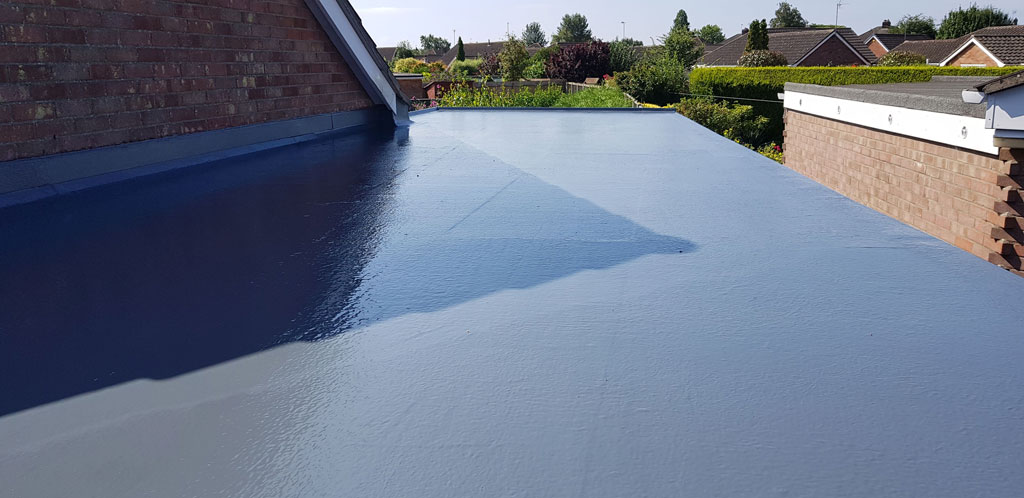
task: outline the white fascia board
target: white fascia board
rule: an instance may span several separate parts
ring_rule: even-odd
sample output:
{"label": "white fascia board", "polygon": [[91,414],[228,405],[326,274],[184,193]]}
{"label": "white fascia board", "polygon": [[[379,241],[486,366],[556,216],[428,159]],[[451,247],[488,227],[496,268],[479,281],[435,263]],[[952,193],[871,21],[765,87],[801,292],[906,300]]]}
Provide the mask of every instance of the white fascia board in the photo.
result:
{"label": "white fascia board", "polygon": [[383,99],[386,106],[394,113],[398,114],[398,96],[388,80],[390,76],[383,74],[374,61],[374,56],[368,52],[369,48],[365,46],[358,34],[336,0],[312,0],[319,4],[328,17],[335,30],[341,37],[360,65],[363,71],[371,81],[378,93]]}
{"label": "white fascia board", "polygon": [[986,129],[985,119],[862,102],[797,92],[786,91],[783,105],[786,109],[891,133],[944,144],[994,155],[998,154],[998,148],[993,145],[994,130]]}
{"label": "white fascia board", "polygon": [[975,45],[980,49],[997,64],[997,67],[1003,67],[1006,65],[973,37],[960,47],[951,53],[952,54],[938,64],[941,66],[945,66],[957,56],[965,50],[971,45]]}

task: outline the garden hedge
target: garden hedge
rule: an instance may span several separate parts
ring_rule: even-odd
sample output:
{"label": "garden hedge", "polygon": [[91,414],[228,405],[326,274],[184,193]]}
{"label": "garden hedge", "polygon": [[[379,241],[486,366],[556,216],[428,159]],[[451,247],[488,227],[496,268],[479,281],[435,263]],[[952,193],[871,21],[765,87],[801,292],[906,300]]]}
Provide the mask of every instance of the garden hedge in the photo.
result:
{"label": "garden hedge", "polygon": [[[765,67],[695,68],[690,75],[690,93],[697,95],[707,95],[755,99],[776,100],[787,82],[834,86],[854,84],[873,84],[919,82],[929,81],[932,76],[990,76],[994,78],[1024,69],[1020,67],[976,68],[921,66],[896,67]],[[736,101],[741,104],[753,106],[756,114],[768,117],[771,121],[769,133],[773,139],[781,141],[783,128],[783,106],[778,103]]]}

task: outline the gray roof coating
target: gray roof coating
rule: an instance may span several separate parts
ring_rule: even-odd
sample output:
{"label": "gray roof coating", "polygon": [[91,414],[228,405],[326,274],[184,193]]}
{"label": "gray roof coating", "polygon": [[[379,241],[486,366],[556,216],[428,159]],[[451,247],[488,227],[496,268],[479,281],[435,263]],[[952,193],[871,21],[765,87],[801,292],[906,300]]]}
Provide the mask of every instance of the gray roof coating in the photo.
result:
{"label": "gray roof coating", "polygon": [[864,207],[673,113],[521,111],[442,111],[412,116],[412,127],[313,142],[0,211],[0,405],[0,476],[5,496],[230,496],[487,497],[510,496],[830,496],[1015,496],[1024,486],[1024,382],[1023,279]]}
{"label": "gray roof coating", "polygon": [[786,83],[784,90],[877,104],[965,116],[984,118],[986,107],[982,104],[968,104],[963,101],[961,92],[966,89],[970,89],[984,82],[991,81],[991,77],[964,77],[934,76],[930,82],[889,84],[871,84],[836,86],[824,86],[794,83]]}

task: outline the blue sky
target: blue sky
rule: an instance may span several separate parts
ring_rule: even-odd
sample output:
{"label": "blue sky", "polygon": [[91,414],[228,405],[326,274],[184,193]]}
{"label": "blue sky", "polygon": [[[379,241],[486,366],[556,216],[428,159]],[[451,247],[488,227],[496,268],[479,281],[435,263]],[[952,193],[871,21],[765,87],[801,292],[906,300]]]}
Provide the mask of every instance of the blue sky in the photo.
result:
{"label": "blue sky", "polygon": [[[556,28],[563,14],[578,12],[587,16],[594,35],[607,41],[621,36],[624,20],[627,36],[644,40],[645,44],[668,30],[678,9],[686,9],[691,25],[718,24],[729,37],[755,18],[771,18],[777,5],[776,1],[734,0],[688,2],[657,0],[628,1],[618,0],[566,0],[555,2],[497,2],[486,0],[465,1],[447,0],[350,0],[362,18],[365,26],[379,46],[392,46],[402,40],[408,40],[417,46],[420,35],[429,33],[451,39],[453,30],[467,42],[504,39],[508,22],[513,33],[520,33],[528,22],[539,21],[548,37]],[[896,21],[905,14],[923,13],[940,20],[946,12],[960,5],[968,6],[971,2],[940,0],[846,0],[840,10],[840,24],[848,25],[859,33],[878,25],[886,18]],[[836,2],[798,0],[789,2],[797,7],[808,21],[815,23],[834,23]],[[1024,17],[1019,0],[997,0],[990,2],[977,2],[983,5],[991,4],[1008,12],[1015,17]]]}

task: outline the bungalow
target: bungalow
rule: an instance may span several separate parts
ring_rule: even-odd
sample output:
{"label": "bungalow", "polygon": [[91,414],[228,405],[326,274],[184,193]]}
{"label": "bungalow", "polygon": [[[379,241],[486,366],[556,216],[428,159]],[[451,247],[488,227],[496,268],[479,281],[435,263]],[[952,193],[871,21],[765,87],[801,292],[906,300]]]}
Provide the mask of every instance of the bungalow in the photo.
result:
{"label": "bungalow", "polygon": [[880,33],[874,35],[866,41],[868,48],[876,57],[880,58],[901,44],[908,41],[917,41],[932,40],[930,36],[918,34],[884,34]]}
{"label": "bungalow", "polygon": [[[384,59],[390,63],[395,57],[397,51],[397,47],[377,47],[377,51]],[[434,62],[441,61],[443,58],[443,54],[437,54],[432,53],[428,54],[423,54],[412,56],[416,59],[428,64]]]}
{"label": "bungalow", "polygon": [[[504,48],[504,42],[500,41],[493,42],[489,41],[480,43],[463,43],[465,58],[469,60],[476,59],[482,59],[490,54],[498,54]],[[458,53],[458,46],[454,45],[451,49],[438,59],[447,67],[456,60]],[[544,47],[538,44],[527,46],[528,53],[532,56]]]}
{"label": "bungalow", "polygon": [[[769,49],[784,54],[790,66],[824,66],[871,65],[876,61],[876,57],[863,41],[849,28],[830,29],[814,28],[773,28],[768,30],[769,38]],[[717,47],[705,53],[702,66],[736,66],[747,45],[748,32],[743,32],[730,38]]]}
{"label": "bungalow", "polygon": [[907,41],[892,49],[919,54],[925,56],[928,64],[940,66],[985,67],[998,67],[1018,65],[1024,65],[1024,26],[1017,25],[984,28],[956,39],[948,40]]}

